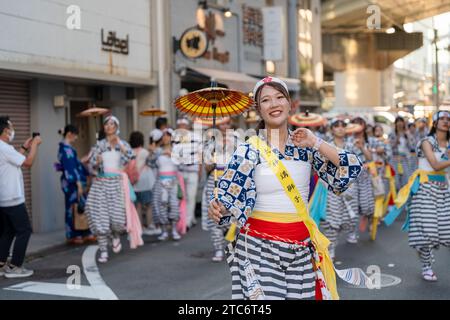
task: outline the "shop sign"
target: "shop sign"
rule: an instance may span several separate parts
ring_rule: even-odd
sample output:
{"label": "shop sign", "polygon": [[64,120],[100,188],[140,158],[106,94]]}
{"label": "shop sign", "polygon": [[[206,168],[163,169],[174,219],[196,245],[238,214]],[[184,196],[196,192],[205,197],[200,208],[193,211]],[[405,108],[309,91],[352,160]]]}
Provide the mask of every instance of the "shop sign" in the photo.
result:
{"label": "shop sign", "polygon": [[127,35],[125,39],[122,39],[118,38],[115,31],[109,31],[107,36],[105,39],[104,34],[104,30],[102,27],[101,31],[101,35],[102,49],[104,51],[123,54],[128,56],[129,52],[129,35]]}

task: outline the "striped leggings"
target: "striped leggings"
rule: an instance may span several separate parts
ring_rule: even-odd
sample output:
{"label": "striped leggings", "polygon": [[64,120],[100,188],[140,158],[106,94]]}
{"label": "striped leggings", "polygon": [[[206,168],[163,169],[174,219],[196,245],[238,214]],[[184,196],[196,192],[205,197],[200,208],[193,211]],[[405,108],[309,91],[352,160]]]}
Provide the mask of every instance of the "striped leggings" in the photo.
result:
{"label": "striped leggings", "polygon": [[433,266],[432,265],[435,261],[433,253],[432,248],[428,247],[419,247],[421,248],[416,248],[417,252],[418,252],[419,258],[422,264],[422,266],[424,270],[429,269]]}
{"label": "striped leggings", "polygon": [[100,252],[107,252],[108,250],[108,244],[111,242],[112,238],[118,238],[120,237],[120,233],[116,232],[111,232],[113,233],[105,234],[97,234],[97,240]]}
{"label": "striped leggings", "polygon": [[339,228],[335,228],[331,226],[329,222],[325,221],[321,221],[320,228],[325,236],[329,239],[330,243],[329,249],[336,249],[338,242],[339,234],[343,231],[347,233],[347,235],[354,234],[356,231],[356,219],[349,224],[344,224]]}
{"label": "striped leggings", "polygon": [[180,216],[179,204],[178,193],[178,184],[176,178],[173,182],[172,186],[168,187],[163,185],[159,178],[155,184],[154,193],[154,216],[155,224],[160,225],[169,225],[170,223],[174,223],[178,221]]}
{"label": "striped leggings", "polygon": [[208,219],[208,227],[210,231],[210,235],[215,251],[220,251],[224,250],[224,246],[225,242],[224,234],[226,230],[226,226],[220,226],[216,224],[210,219]]}
{"label": "striped leggings", "polygon": [[219,226],[212,220],[208,216],[208,208],[211,197],[214,190],[214,178],[212,173],[208,178],[205,185],[203,194],[202,203],[202,220],[202,224],[206,222],[206,228],[210,233],[210,237],[215,251],[220,251],[224,249],[225,243],[224,234],[228,226]]}

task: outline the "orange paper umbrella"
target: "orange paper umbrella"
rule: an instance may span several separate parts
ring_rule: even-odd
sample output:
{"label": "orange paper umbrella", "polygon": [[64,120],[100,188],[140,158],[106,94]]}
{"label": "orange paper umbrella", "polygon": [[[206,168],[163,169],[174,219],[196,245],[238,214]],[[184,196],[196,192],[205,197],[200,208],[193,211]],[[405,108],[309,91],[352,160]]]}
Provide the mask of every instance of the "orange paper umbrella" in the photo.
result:
{"label": "orange paper umbrella", "polygon": [[345,130],[347,134],[352,134],[361,132],[363,130],[363,126],[359,124],[352,123],[348,123],[346,127],[346,130]]}
{"label": "orange paper umbrella", "polygon": [[77,115],[79,117],[95,117],[107,114],[111,110],[104,108],[92,107],[82,112]]}
{"label": "orange paper umbrella", "polygon": [[104,115],[110,112],[110,110],[105,108],[99,108],[94,106],[82,112],[77,115],[79,117],[94,117],[96,139],[98,139],[98,130],[97,117]]}
{"label": "orange paper umbrella", "polygon": [[[194,123],[201,124],[201,125],[210,127],[213,126],[213,119],[211,118],[196,118],[194,121]],[[216,125],[220,125],[227,122],[231,120],[229,117],[226,117],[222,118],[216,119]]]}
{"label": "orange paper umbrella", "polygon": [[175,102],[175,106],[182,112],[194,117],[207,117],[211,118],[218,117],[223,117],[241,114],[253,105],[253,100],[245,94],[241,92],[219,87],[212,87],[210,88],[202,89],[188,94],[179,98]]}
{"label": "orange paper umbrella", "polygon": [[147,109],[141,112],[140,113],[141,116],[150,116],[148,117],[159,116],[166,115],[167,113],[167,112],[160,109],[154,108],[149,108],[151,109]]}
{"label": "orange paper umbrella", "polygon": [[[206,118],[204,117],[212,118],[212,128],[215,129],[216,125],[216,117],[225,117],[235,115],[239,115],[254,105],[253,99],[241,92],[224,88],[217,87],[213,81],[211,88],[208,88],[199,90],[180,97],[174,103],[176,107],[182,112],[190,116],[195,117]],[[218,197],[218,191],[217,186],[218,182],[217,171],[215,167],[214,172],[214,195],[217,200]],[[215,142],[215,138],[213,135],[212,139],[214,142],[213,158],[214,165],[216,165]]]}
{"label": "orange paper umbrella", "polygon": [[326,123],[326,119],[322,116],[318,114],[312,113],[310,113],[307,111],[308,112],[296,114],[290,117],[289,118],[289,123],[292,125],[299,127],[316,127],[324,125]]}

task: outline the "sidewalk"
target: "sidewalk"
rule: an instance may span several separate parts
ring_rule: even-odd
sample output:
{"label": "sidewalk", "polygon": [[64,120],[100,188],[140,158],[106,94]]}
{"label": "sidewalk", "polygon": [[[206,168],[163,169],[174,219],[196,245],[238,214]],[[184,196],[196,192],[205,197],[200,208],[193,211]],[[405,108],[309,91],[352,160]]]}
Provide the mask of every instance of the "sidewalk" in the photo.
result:
{"label": "sidewalk", "polygon": [[28,246],[26,255],[26,259],[28,260],[36,258],[49,252],[66,248],[71,248],[65,244],[65,233],[64,229],[56,231],[43,233],[32,233]]}

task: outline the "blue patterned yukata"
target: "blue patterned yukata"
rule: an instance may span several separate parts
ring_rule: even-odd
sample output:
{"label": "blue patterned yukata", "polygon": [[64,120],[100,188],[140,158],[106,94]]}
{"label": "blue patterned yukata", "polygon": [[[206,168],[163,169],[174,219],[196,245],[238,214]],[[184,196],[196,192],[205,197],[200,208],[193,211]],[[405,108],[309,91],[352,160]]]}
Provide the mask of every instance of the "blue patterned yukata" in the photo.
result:
{"label": "blue patterned yukata", "polygon": [[[81,231],[74,230],[73,211],[73,205],[78,203],[78,193],[77,182],[81,182],[85,190],[86,186],[88,172],[78,158],[76,150],[70,145],[60,141],[58,153],[59,168],[62,172],[60,180],[61,180],[61,187],[65,197],[65,229],[66,239],[72,239],[78,237],[83,237],[88,236],[91,234],[89,230]],[[80,201],[82,205],[86,198],[86,194],[83,194]]]}

